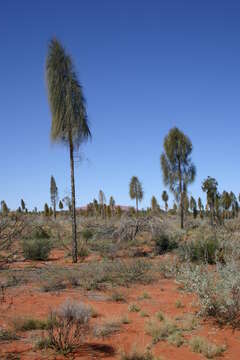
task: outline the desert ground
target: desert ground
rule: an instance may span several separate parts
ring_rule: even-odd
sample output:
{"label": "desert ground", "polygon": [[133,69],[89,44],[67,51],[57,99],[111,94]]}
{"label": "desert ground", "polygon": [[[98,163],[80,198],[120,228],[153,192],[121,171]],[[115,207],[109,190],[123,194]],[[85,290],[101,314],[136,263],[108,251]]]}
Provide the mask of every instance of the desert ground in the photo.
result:
{"label": "desert ground", "polygon": [[[78,216],[79,259],[77,264],[72,264],[71,251],[71,221],[68,214],[58,214],[56,220],[42,215],[21,215],[17,221],[18,230],[12,235],[10,225],[16,219],[10,218],[5,222],[6,226],[1,233],[2,238],[7,233],[13,236],[1,252],[0,292],[0,359],[80,359],[84,360],[97,359],[148,359],[185,360],[210,358],[239,359],[240,345],[239,317],[240,299],[238,287],[239,279],[238,267],[239,255],[236,239],[240,228],[239,218],[225,220],[222,226],[210,227],[208,218],[200,219],[188,215],[184,230],[179,230],[179,219],[177,215],[163,213],[156,215],[133,215],[125,214],[107,219]],[[79,334],[74,339],[74,331],[78,325],[59,321],[56,317],[60,312],[66,316],[66,309],[78,307],[87,314],[87,321],[80,326]],[[43,260],[32,260],[38,250],[26,247],[39,242],[44,242],[51,243],[46,259],[42,253]],[[50,341],[52,335],[57,342]],[[205,246],[203,253],[199,249]]]}

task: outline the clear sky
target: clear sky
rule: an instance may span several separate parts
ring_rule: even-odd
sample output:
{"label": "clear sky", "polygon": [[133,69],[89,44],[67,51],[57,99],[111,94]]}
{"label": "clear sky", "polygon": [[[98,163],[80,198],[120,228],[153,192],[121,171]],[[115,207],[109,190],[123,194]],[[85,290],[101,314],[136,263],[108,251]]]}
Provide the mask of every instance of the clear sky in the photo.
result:
{"label": "clear sky", "polygon": [[51,174],[55,177],[61,198],[70,193],[69,153],[66,148],[51,144],[50,137],[51,118],[47,98],[44,72],[48,41],[56,35],[72,56],[87,99],[87,108],[93,136],[92,141],[82,148],[82,161],[76,164],[76,184],[77,206],[84,205],[98,195],[99,188],[103,190],[108,198],[113,194],[118,204],[135,204],[129,200],[128,185],[132,175],[137,175],[143,184],[145,196],[141,206],[148,206],[152,195],[160,199],[163,188],[159,158],[163,148],[163,139],[171,127],[177,126],[191,138],[194,148],[192,158],[197,168],[196,182],[189,189],[190,195],[205,197],[201,190],[201,181],[209,175],[215,177],[219,183],[219,190],[233,190],[237,195],[240,191],[239,177],[240,168],[240,2],[231,0],[164,0],[43,0],[39,1],[25,0],[2,0],[0,10],[0,108],[1,130],[0,154],[1,160],[0,185],[0,200],[4,199],[11,209],[17,208],[22,197],[30,210],[36,205],[40,210],[45,202],[50,202],[49,190]]}

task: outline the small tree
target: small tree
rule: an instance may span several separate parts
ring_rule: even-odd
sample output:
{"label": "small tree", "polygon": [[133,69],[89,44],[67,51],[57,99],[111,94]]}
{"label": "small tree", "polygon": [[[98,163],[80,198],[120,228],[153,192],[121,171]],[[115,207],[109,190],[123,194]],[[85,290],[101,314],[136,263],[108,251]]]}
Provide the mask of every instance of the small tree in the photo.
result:
{"label": "small tree", "polygon": [[63,205],[62,201],[60,199],[59,204],[59,209],[62,210],[64,206]]}
{"label": "small tree", "polygon": [[162,193],[162,200],[164,201],[165,205],[165,210],[167,213],[168,209],[168,201],[169,197],[167,192],[165,189]]}
{"label": "small tree", "polygon": [[7,216],[9,212],[9,209],[5,201],[3,199],[1,202],[1,212],[3,216]]}
{"label": "small tree", "polygon": [[47,203],[45,203],[44,208],[44,214],[45,216],[49,216],[49,208]]}
{"label": "small tree", "polygon": [[115,210],[115,201],[113,197],[114,196],[111,196],[109,201],[109,205],[111,210],[112,216],[114,214]]}
{"label": "small tree", "polygon": [[136,210],[138,214],[138,206],[139,202],[141,202],[143,198],[144,193],[143,192],[142,185],[138,178],[135,176],[134,175],[131,179],[129,186],[129,194],[131,199],[135,199],[136,201]]}
{"label": "small tree", "polygon": [[26,208],[25,203],[23,199],[21,199],[21,208],[23,212],[24,212]]}
{"label": "small tree", "polygon": [[184,225],[184,206],[183,202],[184,192],[187,193],[187,189],[188,185],[192,183],[195,179],[196,171],[195,167],[191,160],[192,144],[189,138],[176,127],[169,131],[169,134],[165,137],[164,142],[164,151],[161,156],[160,162],[163,173],[163,178],[164,184],[168,186],[175,196],[176,200],[180,201],[181,229]]}
{"label": "small tree", "polygon": [[58,189],[56,185],[56,182],[53,176],[51,176],[50,185],[50,193],[51,201],[53,208],[53,213],[55,220],[56,218],[56,206],[58,198]]}
{"label": "small tree", "polygon": [[193,197],[192,195],[190,198],[190,208],[193,214],[194,218],[196,218],[197,214],[197,206],[196,201]]}
{"label": "small tree", "polygon": [[102,219],[103,217],[104,219],[106,214],[104,205],[106,204],[106,198],[104,193],[101,189],[99,192],[99,202]]}
{"label": "small tree", "polygon": [[152,212],[156,213],[157,212],[159,211],[160,207],[155,196],[152,196],[151,201],[151,208]]}
{"label": "small tree", "polygon": [[207,179],[204,180],[202,184],[202,189],[207,195],[207,203],[210,209],[211,216],[210,218],[210,222],[212,226],[213,224],[213,222],[215,213],[216,197],[217,199],[218,190],[217,192],[218,183],[215,178],[208,176]]}

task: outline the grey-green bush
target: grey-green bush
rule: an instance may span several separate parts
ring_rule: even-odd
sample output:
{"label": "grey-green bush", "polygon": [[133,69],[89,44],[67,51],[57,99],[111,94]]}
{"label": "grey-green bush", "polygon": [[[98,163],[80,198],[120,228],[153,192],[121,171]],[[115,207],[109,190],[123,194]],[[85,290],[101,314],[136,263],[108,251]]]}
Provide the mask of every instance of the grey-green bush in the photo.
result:
{"label": "grey-green bush", "polygon": [[25,239],[23,242],[23,252],[25,259],[34,260],[39,260],[46,261],[52,248],[52,243],[50,239],[46,238],[36,238],[32,239]]}

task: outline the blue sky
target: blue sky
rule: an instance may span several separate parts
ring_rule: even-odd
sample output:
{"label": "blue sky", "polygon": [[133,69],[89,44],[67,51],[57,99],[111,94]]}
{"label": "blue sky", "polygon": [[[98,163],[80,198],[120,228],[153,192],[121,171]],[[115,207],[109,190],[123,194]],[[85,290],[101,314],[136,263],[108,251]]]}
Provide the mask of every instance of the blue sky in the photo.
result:
{"label": "blue sky", "polygon": [[76,164],[76,183],[77,205],[84,205],[98,195],[99,188],[103,190],[108,198],[112,194],[119,204],[135,204],[129,200],[128,185],[132,175],[137,175],[143,184],[145,196],[142,206],[148,206],[153,194],[160,200],[164,188],[159,160],[163,147],[163,139],[171,127],[178,126],[191,138],[194,148],[192,158],[197,168],[197,179],[189,189],[190,195],[205,197],[201,190],[201,181],[209,175],[218,179],[220,192],[224,189],[239,193],[240,157],[239,137],[240,123],[240,2],[231,0],[186,1],[176,0],[127,0],[49,1],[11,0],[1,2],[0,23],[0,41],[1,45],[0,68],[0,108],[1,130],[0,155],[1,159],[0,198],[5,200],[11,209],[17,208],[22,197],[30,210],[36,205],[40,210],[45,202],[50,202],[49,190],[50,176],[54,174],[61,198],[70,192],[69,154],[67,148],[51,144],[50,135],[51,118],[47,100],[44,69],[48,43],[53,36],[57,36],[71,54],[84,89],[93,137],[91,142],[82,148],[82,161]]}

